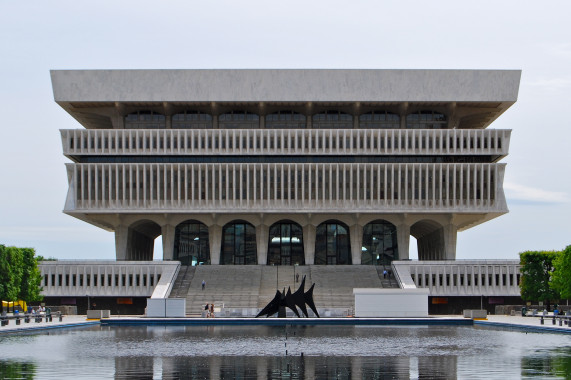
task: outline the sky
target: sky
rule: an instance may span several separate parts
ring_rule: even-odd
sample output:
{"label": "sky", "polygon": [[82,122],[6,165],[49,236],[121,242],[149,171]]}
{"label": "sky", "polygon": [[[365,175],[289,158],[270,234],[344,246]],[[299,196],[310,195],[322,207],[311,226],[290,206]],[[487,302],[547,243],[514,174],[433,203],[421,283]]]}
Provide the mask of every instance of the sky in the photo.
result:
{"label": "sky", "polygon": [[[115,259],[114,234],[62,213],[68,187],[59,130],[82,127],[53,101],[49,69],[196,69],[219,68],[340,68],[395,69],[522,69],[518,101],[489,127],[512,130],[510,153],[502,162],[507,163],[504,185],[510,213],[458,234],[456,259],[518,259],[518,253],[527,250],[560,250],[571,243],[571,112],[571,1],[479,1],[472,4],[460,1],[265,1],[96,1],[0,1],[0,244],[33,247],[41,256],[62,259]],[[155,260],[161,258],[160,244],[156,244]]]}

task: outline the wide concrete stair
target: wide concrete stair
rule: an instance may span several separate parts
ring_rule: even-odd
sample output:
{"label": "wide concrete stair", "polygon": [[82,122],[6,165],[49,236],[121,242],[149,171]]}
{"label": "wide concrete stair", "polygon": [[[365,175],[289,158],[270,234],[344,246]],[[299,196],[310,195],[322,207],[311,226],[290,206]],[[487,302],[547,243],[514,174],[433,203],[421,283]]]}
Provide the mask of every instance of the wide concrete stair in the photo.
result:
{"label": "wide concrete stair", "polygon": [[314,301],[319,311],[320,308],[329,309],[344,309],[353,310],[354,306],[354,301],[353,288],[381,288],[382,285],[375,266],[339,265],[335,266],[311,266],[311,279],[315,283],[314,296]]}
{"label": "wide concrete stair", "polygon": [[[206,303],[213,303],[218,307],[224,305],[225,310],[243,310],[250,315],[268,304],[274,297],[277,289],[287,291],[289,287],[293,293],[298,289],[304,276],[306,276],[305,291],[315,282],[314,297],[315,305],[321,313],[330,314],[332,310],[338,315],[351,313],[354,307],[353,288],[368,288],[399,287],[395,280],[383,279],[382,267],[350,265],[344,266],[238,266],[206,265],[194,267],[182,267],[169,297],[186,298],[186,315],[200,315]],[[202,291],[201,284],[204,279],[206,286]]]}

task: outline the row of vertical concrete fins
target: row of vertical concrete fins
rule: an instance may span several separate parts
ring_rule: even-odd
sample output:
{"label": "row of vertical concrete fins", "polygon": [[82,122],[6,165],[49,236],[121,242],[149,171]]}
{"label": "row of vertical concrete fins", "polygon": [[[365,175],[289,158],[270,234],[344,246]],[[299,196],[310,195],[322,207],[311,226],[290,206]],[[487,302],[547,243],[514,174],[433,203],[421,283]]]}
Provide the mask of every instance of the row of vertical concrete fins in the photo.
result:
{"label": "row of vertical concrete fins", "polygon": [[75,130],[61,130],[64,154],[69,156],[92,155],[237,155],[245,154],[252,155],[314,154],[327,155],[351,154],[418,155],[487,155],[502,157],[508,154],[511,130],[484,129],[480,130],[462,129],[419,130],[403,129],[275,129],[269,130],[247,129],[220,129],[138,130],[134,129],[84,130]]}
{"label": "row of vertical concrete fins", "polygon": [[65,211],[92,211],[113,212],[117,210],[202,210],[269,210],[338,210],[362,211],[389,206],[391,212],[422,210],[432,211],[456,209],[471,212],[507,212],[502,186],[505,164],[484,163],[458,164],[432,163],[312,163],[302,164],[280,163],[276,164],[244,163],[181,164],[177,163],[98,163],[94,164],[67,164],[70,186]]}

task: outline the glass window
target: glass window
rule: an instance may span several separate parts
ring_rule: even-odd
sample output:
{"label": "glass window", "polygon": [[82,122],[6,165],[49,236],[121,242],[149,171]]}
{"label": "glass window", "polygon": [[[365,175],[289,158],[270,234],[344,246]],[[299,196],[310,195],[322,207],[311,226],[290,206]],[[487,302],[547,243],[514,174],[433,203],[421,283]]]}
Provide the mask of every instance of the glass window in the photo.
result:
{"label": "glass window", "polygon": [[296,223],[289,221],[281,221],[271,226],[269,231],[268,254],[267,265],[304,265],[303,235],[301,226]]}
{"label": "glass window", "polygon": [[433,111],[419,111],[408,115],[406,119],[407,125],[407,129],[447,129],[447,120],[445,115],[441,113]]}
{"label": "glass window", "polygon": [[166,129],[166,118],[164,115],[151,111],[142,110],[142,111],[135,112],[125,116],[125,129]]}
{"label": "glass window", "polygon": [[219,128],[224,129],[255,129],[259,128],[259,116],[255,114],[245,111],[234,111],[229,113],[221,114],[218,118]]}
{"label": "glass window", "polygon": [[207,226],[197,221],[185,221],[177,226],[175,230],[174,255],[174,260],[179,260],[184,265],[194,265],[210,264],[209,243],[209,236]]}
{"label": "glass window", "polygon": [[300,114],[293,111],[282,111],[267,115],[265,119],[265,129],[295,129],[306,128],[306,119],[305,115]]}
{"label": "glass window", "polygon": [[384,111],[374,111],[359,116],[359,128],[368,129],[396,129],[400,128],[400,119],[399,115],[392,113]]}
{"label": "glass window", "polygon": [[256,234],[254,226],[244,221],[236,221],[226,224],[223,229],[222,250],[220,261],[220,265],[253,265],[257,264]]}
{"label": "glass window", "polygon": [[200,111],[185,111],[185,112],[176,114],[172,116],[172,129],[211,129],[213,125],[212,120],[213,119],[211,115],[199,112]]}
{"label": "glass window", "polygon": [[368,224],[364,227],[363,236],[361,263],[365,265],[389,265],[394,260],[398,260],[397,233],[396,228],[392,223],[382,220],[378,220]]}
{"label": "glass window", "polygon": [[317,265],[348,265],[352,263],[350,248],[349,229],[345,224],[335,221],[329,221],[321,224],[317,227],[316,234],[315,263]]}
{"label": "glass window", "polygon": [[313,116],[313,129],[349,129],[353,128],[353,116],[349,114],[339,111],[328,111],[314,115]]}

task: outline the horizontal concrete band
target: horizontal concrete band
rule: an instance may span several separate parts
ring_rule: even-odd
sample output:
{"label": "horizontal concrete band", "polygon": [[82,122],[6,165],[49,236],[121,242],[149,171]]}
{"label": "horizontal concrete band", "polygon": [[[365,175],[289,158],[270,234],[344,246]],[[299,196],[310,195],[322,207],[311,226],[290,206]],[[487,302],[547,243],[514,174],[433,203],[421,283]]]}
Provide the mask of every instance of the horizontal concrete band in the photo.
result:
{"label": "horizontal concrete band", "polygon": [[126,101],[130,102],[143,101],[255,101],[259,102],[278,101],[480,101],[516,102],[521,72],[517,70],[303,70],[279,70],[271,69],[235,70],[57,70],[51,71],[55,102],[92,101]]}

